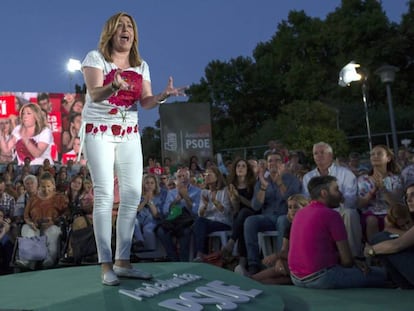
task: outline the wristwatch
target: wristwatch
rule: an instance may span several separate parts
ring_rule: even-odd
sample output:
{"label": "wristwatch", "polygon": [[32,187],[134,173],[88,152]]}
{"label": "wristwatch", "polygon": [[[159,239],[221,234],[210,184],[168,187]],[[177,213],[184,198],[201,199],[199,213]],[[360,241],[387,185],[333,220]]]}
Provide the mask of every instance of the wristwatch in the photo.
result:
{"label": "wristwatch", "polygon": [[372,246],[371,246],[368,251],[368,255],[372,257],[377,255],[376,254]]}

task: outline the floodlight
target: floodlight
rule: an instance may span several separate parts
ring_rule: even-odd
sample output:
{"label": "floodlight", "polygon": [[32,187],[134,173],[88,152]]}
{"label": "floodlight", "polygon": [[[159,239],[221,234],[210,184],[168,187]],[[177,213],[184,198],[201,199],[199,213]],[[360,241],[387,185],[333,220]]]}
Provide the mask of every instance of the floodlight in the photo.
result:
{"label": "floodlight", "polygon": [[368,110],[367,97],[367,83],[366,85],[367,76],[366,74],[363,76],[357,72],[356,68],[360,68],[360,64],[358,64],[352,61],[343,67],[339,73],[339,79],[338,83],[341,87],[345,87],[349,86],[351,82],[358,81],[362,81],[362,97],[364,105],[366,126],[367,128],[367,133],[369,148],[370,152],[372,149],[372,142],[370,126]]}
{"label": "floodlight", "polygon": [[355,69],[360,67],[360,65],[355,63],[356,62],[352,61],[342,68],[339,74],[339,79],[338,84],[343,87],[349,86],[350,83],[354,81],[359,81],[362,79],[362,75],[356,72],[358,71]]}
{"label": "floodlight", "polygon": [[67,70],[70,72],[80,71],[81,69],[81,63],[80,61],[76,59],[70,58],[67,64]]}

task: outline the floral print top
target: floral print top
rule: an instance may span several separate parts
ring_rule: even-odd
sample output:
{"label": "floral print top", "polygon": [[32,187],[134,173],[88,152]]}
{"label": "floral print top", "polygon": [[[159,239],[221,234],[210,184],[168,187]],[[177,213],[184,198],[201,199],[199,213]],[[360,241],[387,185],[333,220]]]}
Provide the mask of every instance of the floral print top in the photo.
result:
{"label": "floral print top", "polygon": [[[377,189],[375,195],[369,204],[364,211],[370,211],[377,215],[385,215],[387,212],[389,207],[386,201],[384,196],[386,192],[390,192],[395,194],[402,193],[403,186],[402,185],[402,181],[399,175],[389,175],[383,179],[383,183],[384,187],[381,189]],[[367,175],[362,175],[358,177],[358,197],[364,197],[375,188],[375,184],[373,180]]]}
{"label": "floral print top", "polygon": [[54,164],[53,159],[51,153],[51,147],[53,143],[53,134],[49,127],[45,127],[39,134],[32,137],[30,139],[33,144],[37,146],[41,142],[46,143],[48,146],[44,152],[40,156],[36,157],[31,154],[28,150],[22,139],[21,134],[20,136],[21,124],[15,127],[12,133],[16,140],[16,148],[15,146],[17,157],[18,165],[23,165],[25,157],[29,157],[31,161],[30,165],[43,165],[44,160],[48,159],[52,165]]}
{"label": "floral print top", "polygon": [[[127,137],[128,135],[137,133],[138,129],[137,102],[141,99],[142,85],[142,80],[150,81],[150,77],[149,68],[146,62],[144,60],[139,67],[131,67],[121,73],[121,77],[130,85],[130,90],[120,90],[112,95],[106,100],[99,102],[93,102],[89,94],[86,94],[86,102],[82,114],[83,130],[82,134],[101,135],[108,135],[122,137]],[[118,68],[115,64],[106,61],[99,51],[94,50],[88,53],[83,62],[82,67],[90,67],[97,68],[103,71],[104,75],[104,85],[110,84],[114,79],[115,73]]]}

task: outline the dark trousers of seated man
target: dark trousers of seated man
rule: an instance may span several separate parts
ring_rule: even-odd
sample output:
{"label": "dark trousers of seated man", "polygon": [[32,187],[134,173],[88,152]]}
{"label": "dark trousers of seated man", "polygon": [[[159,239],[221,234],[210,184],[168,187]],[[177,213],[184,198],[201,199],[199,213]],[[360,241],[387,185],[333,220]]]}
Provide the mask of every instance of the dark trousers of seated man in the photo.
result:
{"label": "dark trousers of seated man", "polygon": [[238,241],[237,245],[238,249],[237,252],[240,257],[246,258],[247,256],[247,252],[244,234],[244,227],[245,221],[248,217],[256,214],[257,213],[253,210],[245,207],[240,210],[237,214],[235,214],[233,218],[232,233],[230,238],[234,241]]}
{"label": "dark trousers of seated man", "polygon": [[248,270],[250,274],[255,274],[261,270],[261,261],[259,249],[258,236],[258,232],[271,231],[275,231],[275,230],[279,232],[277,239],[277,251],[279,251],[282,246],[283,236],[285,229],[289,224],[287,217],[282,217],[285,215],[267,215],[261,214],[247,217],[244,226],[244,235],[246,243],[248,266]]}
{"label": "dark trousers of seated man", "polygon": [[[167,256],[167,260],[176,262],[178,261],[185,262],[189,261],[191,239],[192,231],[191,227],[182,228],[179,232],[175,233],[165,230],[162,226],[158,226],[156,230],[156,234],[163,246],[166,252]],[[177,247],[179,252],[177,254]],[[178,242],[178,248],[177,246]]]}

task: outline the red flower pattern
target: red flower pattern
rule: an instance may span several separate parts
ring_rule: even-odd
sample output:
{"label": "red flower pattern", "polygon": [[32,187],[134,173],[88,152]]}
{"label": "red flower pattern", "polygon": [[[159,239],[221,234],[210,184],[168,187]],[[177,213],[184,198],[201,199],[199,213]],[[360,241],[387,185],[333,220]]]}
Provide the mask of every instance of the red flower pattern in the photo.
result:
{"label": "red flower pattern", "polygon": [[89,123],[87,124],[86,125],[86,133],[88,133],[92,132],[93,128],[93,124]]}
{"label": "red flower pattern", "polygon": [[[108,114],[113,115],[120,113],[123,121],[126,122],[126,110],[132,106],[135,102],[141,98],[142,88],[142,75],[137,73],[134,71],[127,70],[120,73],[121,77],[129,84],[130,88],[129,90],[120,90],[108,98],[109,103],[115,106],[108,111]],[[126,134],[137,133],[139,129],[138,125],[125,127],[115,124],[111,126],[111,131],[114,136],[125,136]],[[91,133],[96,134],[99,132],[104,133],[108,130],[108,125],[96,125],[92,123],[87,123],[85,127],[86,134]],[[103,85],[106,85],[113,82],[115,77],[116,69],[112,69],[105,77]],[[125,107],[122,109],[117,107]]]}
{"label": "red flower pattern", "polygon": [[[132,133],[137,133],[139,129],[138,125],[124,127],[124,126],[116,124],[115,124],[111,126],[111,131],[114,136],[123,136],[128,135]],[[92,123],[87,123],[86,126],[86,134],[91,133],[95,135],[100,132],[103,134],[104,133],[108,130],[108,125],[100,124],[101,125],[96,125]]]}
{"label": "red flower pattern", "polygon": [[[17,154],[18,158],[23,162],[26,157],[30,158],[31,161],[35,158],[29,151],[23,141],[23,139],[19,139],[16,143],[15,149]],[[35,139],[30,139],[30,142],[37,146],[37,143],[33,140]]]}
{"label": "red flower pattern", "polygon": [[113,125],[111,126],[111,130],[113,134],[113,135],[117,136],[120,135],[122,127],[119,125]]}
{"label": "red flower pattern", "polygon": [[[120,106],[128,108],[134,104],[138,100],[141,98],[142,88],[142,79],[143,81],[142,75],[137,73],[134,71],[127,70],[120,73],[121,77],[129,84],[130,88],[129,90],[120,90],[108,98],[108,101],[112,104],[119,107]],[[104,85],[106,85],[113,82],[115,76],[116,70],[114,69],[106,75],[104,81]]]}

